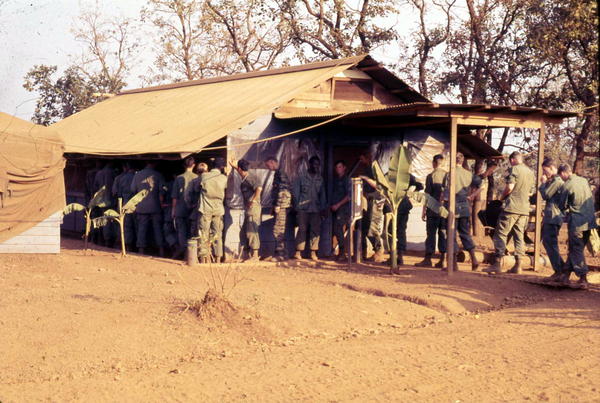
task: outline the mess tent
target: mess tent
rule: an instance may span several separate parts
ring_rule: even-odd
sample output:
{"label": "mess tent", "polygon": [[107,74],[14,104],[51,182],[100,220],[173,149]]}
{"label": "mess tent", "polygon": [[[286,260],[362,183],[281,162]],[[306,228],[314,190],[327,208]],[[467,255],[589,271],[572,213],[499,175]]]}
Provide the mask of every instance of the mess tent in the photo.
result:
{"label": "mess tent", "polygon": [[56,131],[0,112],[0,253],[60,253],[60,223],[63,209],[65,205],[65,191],[63,171],[66,162],[63,157],[64,143]]}
{"label": "mess tent", "polygon": [[[200,163],[215,157],[245,159],[251,162],[251,170],[263,185],[263,213],[260,231],[262,253],[271,253],[274,248],[270,210],[273,173],[262,163],[267,156],[274,154],[292,181],[307,168],[309,157],[316,155],[320,157],[329,197],[332,191],[333,161],[344,159],[353,178],[363,173],[358,161],[359,154],[367,148],[386,173],[394,149],[400,144],[408,146],[412,160],[411,173],[422,182],[431,170],[431,161],[434,154],[462,151],[466,158],[481,161],[503,157],[500,153],[474,134],[474,130],[489,127],[540,127],[546,123],[558,123],[574,114],[563,112],[508,106],[435,104],[421,95],[368,55],[323,62],[191,81],[125,91],[52,126],[65,138],[67,163],[66,173],[67,197],[73,200],[81,198],[86,170],[93,166],[92,159],[141,160],[159,160],[158,168],[169,181],[171,176],[182,172],[181,160],[191,155]],[[230,172],[226,198],[225,235],[224,246],[230,252],[238,249],[240,224],[243,208],[239,175]],[[407,231],[409,249],[422,249],[426,235],[419,214],[413,214]],[[320,251],[329,251],[332,247],[331,224],[324,223]],[[285,237],[292,245],[294,229],[291,221]]]}

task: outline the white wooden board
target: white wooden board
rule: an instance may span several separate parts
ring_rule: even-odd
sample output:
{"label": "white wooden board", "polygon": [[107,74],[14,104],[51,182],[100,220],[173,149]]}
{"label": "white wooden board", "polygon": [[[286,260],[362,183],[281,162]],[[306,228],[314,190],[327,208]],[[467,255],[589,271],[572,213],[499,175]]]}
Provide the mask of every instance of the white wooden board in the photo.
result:
{"label": "white wooden board", "polygon": [[34,227],[0,244],[0,254],[5,253],[60,253],[60,230],[61,212],[57,212],[45,220],[39,223]]}

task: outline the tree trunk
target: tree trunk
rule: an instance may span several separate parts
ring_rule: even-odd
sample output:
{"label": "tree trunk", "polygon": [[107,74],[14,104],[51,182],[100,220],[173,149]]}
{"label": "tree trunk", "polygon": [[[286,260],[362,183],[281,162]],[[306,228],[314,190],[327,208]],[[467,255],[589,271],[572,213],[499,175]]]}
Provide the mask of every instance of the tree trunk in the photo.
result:
{"label": "tree trunk", "polygon": [[585,146],[588,140],[593,128],[597,122],[598,116],[596,113],[586,115],[582,129],[579,135],[575,139],[575,143],[574,147],[576,156],[573,167],[573,173],[574,173],[582,177],[585,173],[584,159],[585,157]]}

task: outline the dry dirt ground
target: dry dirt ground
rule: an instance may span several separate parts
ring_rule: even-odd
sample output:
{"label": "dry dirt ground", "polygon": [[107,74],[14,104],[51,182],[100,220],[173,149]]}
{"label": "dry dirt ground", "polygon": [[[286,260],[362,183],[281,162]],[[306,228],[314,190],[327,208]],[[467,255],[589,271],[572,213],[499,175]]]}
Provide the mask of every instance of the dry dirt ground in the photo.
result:
{"label": "dry dirt ground", "polygon": [[[471,272],[465,263],[451,279],[439,270],[410,267],[418,258],[408,257],[401,276],[390,276],[382,265],[365,264],[348,273],[343,266],[332,262],[238,265],[236,273],[247,276],[230,294],[231,307],[223,301],[206,305],[200,303],[208,288],[201,271],[213,281],[208,266],[191,270],[177,262],[136,256],[123,257],[106,249],[82,252],[80,242],[65,240],[61,255],[2,255],[0,263],[0,403],[27,402],[489,402],[600,402],[600,273],[589,276],[594,285],[589,291],[550,288]],[[193,309],[201,306],[201,316]],[[231,290],[230,275],[226,288]]]}

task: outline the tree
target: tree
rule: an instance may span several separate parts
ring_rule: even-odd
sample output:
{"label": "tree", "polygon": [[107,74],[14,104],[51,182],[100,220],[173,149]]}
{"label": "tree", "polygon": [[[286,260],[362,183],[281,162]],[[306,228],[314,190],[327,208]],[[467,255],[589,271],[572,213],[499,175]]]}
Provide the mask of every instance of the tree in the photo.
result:
{"label": "tree", "polygon": [[32,120],[36,123],[47,126],[84,109],[98,102],[99,98],[92,96],[96,88],[81,75],[80,70],[74,67],[68,68],[61,77],[54,81],[52,77],[57,72],[57,66],[35,65],[27,74],[24,78],[25,80],[24,87],[27,91],[39,93],[39,97]]}

